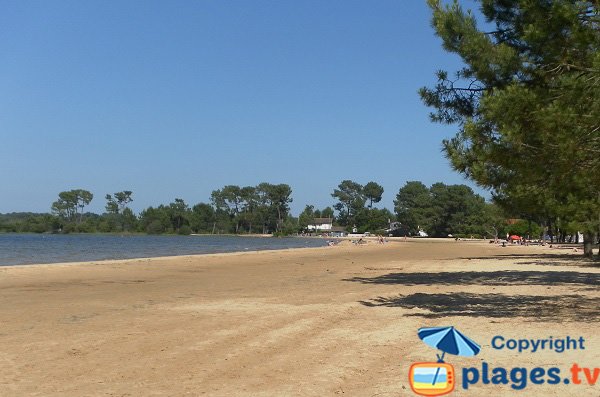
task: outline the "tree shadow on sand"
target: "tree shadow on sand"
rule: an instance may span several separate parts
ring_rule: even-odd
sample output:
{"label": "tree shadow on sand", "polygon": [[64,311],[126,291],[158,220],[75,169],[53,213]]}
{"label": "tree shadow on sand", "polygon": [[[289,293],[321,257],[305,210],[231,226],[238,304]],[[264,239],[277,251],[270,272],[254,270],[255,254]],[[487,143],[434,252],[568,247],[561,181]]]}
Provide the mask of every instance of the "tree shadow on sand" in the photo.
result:
{"label": "tree shadow on sand", "polygon": [[399,307],[407,309],[425,309],[430,313],[414,313],[406,315],[428,318],[436,318],[452,316],[461,316],[499,318],[526,317],[533,321],[547,321],[560,322],[564,321],[593,322],[600,321],[600,298],[589,298],[578,295],[547,296],[489,294],[457,293],[435,294],[416,293],[411,295],[391,297],[380,297],[367,301],[359,301],[363,305],[371,307]]}
{"label": "tree shadow on sand", "polygon": [[470,271],[466,272],[441,272],[435,273],[431,272],[409,273],[391,273],[374,277],[356,277],[342,280],[345,281],[358,282],[366,284],[384,284],[411,285],[478,285],[501,286],[528,285],[541,285],[556,286],[561,285],[600,286],[600,273],[565,272],[555,271],[495,271],[485,272]]}
{"label": "tree shadow on sand", "polygon": [[428,312],[412,313],[406,315],[430,318],[453,316],[485,317],[496,318],[526,317],[533,321],[567,321],[596,322],[600,321],[600,298],[573,294],[572,292],[597,291],[600,284],[600,273],[541,271],[495,271],[487,272],[467,271],[469,272],[413,273],[391,273],[373,277],[356,277],[343,280],[368,284],[398,285],[411,286],[425,285],[458,286],[545,286],[549,287],[565,286],[570,288],[572,294],[564,295],[509,295],[493,293],[481,294],[462,292],[428,294],[424,293],[375,298],[359,303],[371,307],[399,307],[407,309],[421,308]]}
{"label": "tree shadow on sand", "polygon": [[600,261],[596,254],[593,259],[591,259],[578,255],[555,253],[550,254],[505,254],[489,256],[471,257],[462,257],[461,260],[506,260],[515,261],[516,264],[529,265],[552,266],[564,266],[585,267],[596,268],[600,267]]}

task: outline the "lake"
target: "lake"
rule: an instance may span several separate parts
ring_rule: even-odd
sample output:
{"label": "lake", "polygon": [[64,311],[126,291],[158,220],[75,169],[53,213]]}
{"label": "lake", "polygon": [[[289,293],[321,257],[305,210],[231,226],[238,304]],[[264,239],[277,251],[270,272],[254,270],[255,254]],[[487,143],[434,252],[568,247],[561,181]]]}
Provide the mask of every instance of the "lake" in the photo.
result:
{"label": "lake", "polygon": [[140,258],[183,255],[282,249],[327,246],[326,240],[317,238],[285,237],[287,238],[226,236],[188,236],[112,235],[75,234],[65,235],[39,234],[0,234],[0,266],[31,264],[37,264]]}

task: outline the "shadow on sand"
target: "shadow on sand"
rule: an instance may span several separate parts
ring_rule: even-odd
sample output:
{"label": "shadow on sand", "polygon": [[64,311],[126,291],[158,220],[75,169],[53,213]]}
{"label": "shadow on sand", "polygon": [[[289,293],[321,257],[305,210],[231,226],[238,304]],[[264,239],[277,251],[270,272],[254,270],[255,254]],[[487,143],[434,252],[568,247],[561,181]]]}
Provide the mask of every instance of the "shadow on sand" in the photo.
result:
{"label": "shadow on sand", "polygon": [[600,260],[596,254],[593,259],[585,258],[581,255],[576,255],[556,253],[551,253],[547,254],[506,254],[490,256],[472,257],[464,257],[459,259],[466,260],[506,260],[515,261],[516,264],[525,265],[554,266],[588,267],[595,268],[600,267]]}
{"label": "shadow on sand", "polygon": [[566,321],[589,322],[596,322],[600,320],[600,298],[589,298],[578,295],[544,296],[489,294],[455,293],[439,294],[416,293],[411,295],[392,297],[380,297],[367,301],[360,301],[363,305],[371,307],[399,307],[407,309],[418,308],[428,310],[430,313],[415,313],[406,315],[428,318],[435,318],[453,316],[483,317],[496,318],[525,317],[535,321],[548,321],[559,322]]}
{"label": "shadow on sand", "polygon": [[479,285],[502,286],[527,285],[573,285],[600,286],[600,273],[593,273],[549,271],[497,271],[483,272],[470,271],[464,272],[418,273],[392,273],[371,278],[359,277],[342,280],[370,284],[426,285]]}
{"label": "shadow on sand", "polygon": [[[487,317],[493,318],[526,317],[533,321],[552,321],[556,322],[567,321],[595,322],[600,321],[600,298],[574,294],[549,296],[545,295],[529,295],[481,294],[462,292],[429,294],[421,293],[388,297],[381,297],[359,302],[368,307],[399,307],[407,309],[421,308],[429,313],[415,313],[407,315],[431,318],[454,316]],[[411,286],[419,285],[468,286],[472,285],[485,286],[564,286],[573,287],[575,291],[596,291],[600,283],[600,273],[541,271],[496,271],[486,272],[468,271],[468,272],[414,273],[392,273],[374,277],[357,277],[343,280],[368,284],[400,285]]]}

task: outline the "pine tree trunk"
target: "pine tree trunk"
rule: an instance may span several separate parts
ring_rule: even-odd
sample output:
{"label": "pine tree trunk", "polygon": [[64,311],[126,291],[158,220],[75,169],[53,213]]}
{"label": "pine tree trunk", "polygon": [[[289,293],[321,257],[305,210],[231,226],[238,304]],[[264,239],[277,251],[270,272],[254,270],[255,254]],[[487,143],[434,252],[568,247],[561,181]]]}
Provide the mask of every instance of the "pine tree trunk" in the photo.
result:
{"label": "pine tree trunk", "polygon": [[584,254],[583,252],[584,257],[588,257],[589,258],[593,257],[594,234],[590,232],[584,232],[583,237],[584,235],[584,243],[583,241],[584,247]]}

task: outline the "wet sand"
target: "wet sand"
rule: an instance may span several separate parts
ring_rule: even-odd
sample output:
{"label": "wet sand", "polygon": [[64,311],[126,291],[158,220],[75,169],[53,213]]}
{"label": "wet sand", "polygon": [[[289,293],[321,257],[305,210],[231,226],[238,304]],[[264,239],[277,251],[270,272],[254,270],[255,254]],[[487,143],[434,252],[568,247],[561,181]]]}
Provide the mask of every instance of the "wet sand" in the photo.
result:
{"label": "wet sand", "polygon": [[[436,351],[417,339],[419,327],[453,325],[483,346],[477,357],[445,356],[456,369],[459,384],[452,395],[512,395],[516,392],[508,385],[477,384],[464,391],[460,384],[462,367],[478,367],[485,361],[492,367],[561,367],[563,378],[572,364],[600,368],[600,268],[568,250],[518,246],[501,247],[483,242],[412,240],[357,246],[346,243],[333,247],[55,265],[0,267],[0,396],[8,396],[360,396],[412,396],[407,371],[413,362],[434,361]],[[585,350],[526,352],[493,349],[490,344],[496,334],[508,338],[585,338]],[[595,386],[531,384],[517,394],[525,396],[600,396],[600,380]]]}

